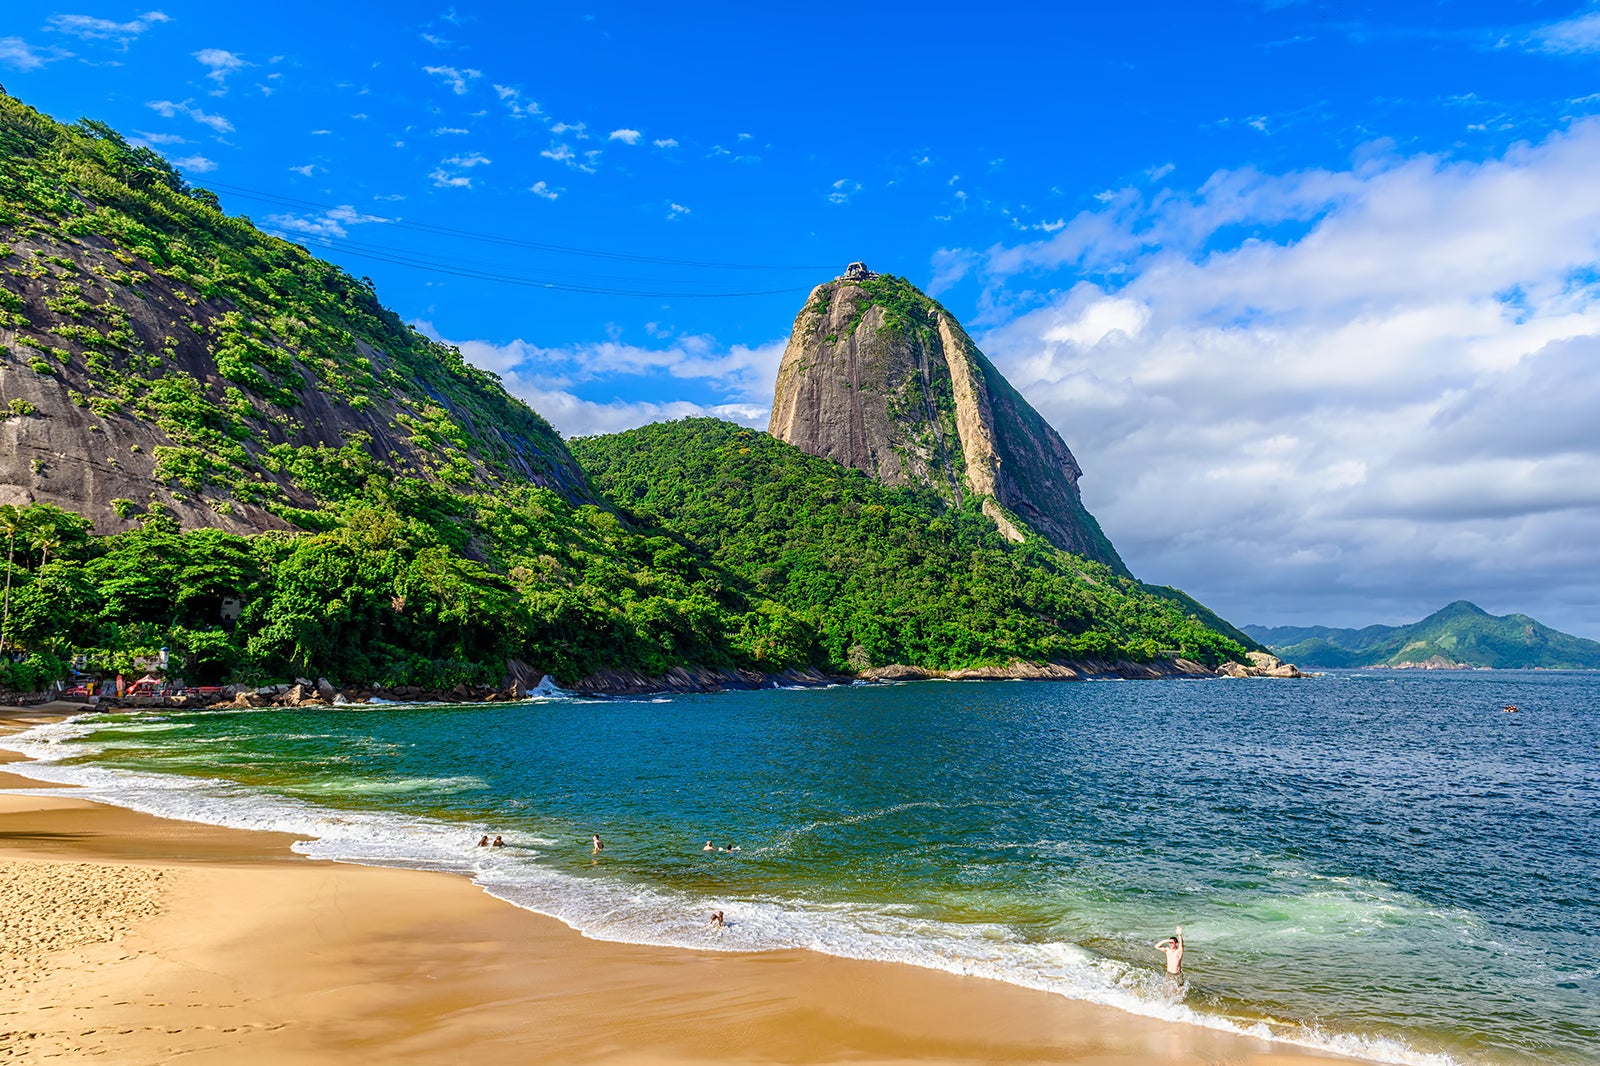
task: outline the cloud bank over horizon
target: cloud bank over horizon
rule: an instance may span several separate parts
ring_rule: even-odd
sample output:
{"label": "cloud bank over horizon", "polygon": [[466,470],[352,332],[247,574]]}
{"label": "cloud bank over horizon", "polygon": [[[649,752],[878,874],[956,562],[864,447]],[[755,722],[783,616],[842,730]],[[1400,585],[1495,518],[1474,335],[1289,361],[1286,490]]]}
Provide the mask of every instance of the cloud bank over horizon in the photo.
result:
{"label": "cloud bank over horizon", "polygon": [[[1592,120],[1478,163],[1375,151],[1343,171],[1220,171],[1194,191],[1122,189],[1041,241],[940,255],[945,277],[971,272],[983,279],[991,324],[977,339],[1001,370],[1065,435],[1085,467],[1084,497],[1137,574],[1184,588],[1236,622],[1356,624],[1416,619],[1456,598],[1472,598],[1496,614],[1519,610],[1583,636],[1600,634],[1600,319],[1600,122]],[[1005,305],[1031,276],[1060,269],[1084,278],[1030,310],[1011,314]]]}

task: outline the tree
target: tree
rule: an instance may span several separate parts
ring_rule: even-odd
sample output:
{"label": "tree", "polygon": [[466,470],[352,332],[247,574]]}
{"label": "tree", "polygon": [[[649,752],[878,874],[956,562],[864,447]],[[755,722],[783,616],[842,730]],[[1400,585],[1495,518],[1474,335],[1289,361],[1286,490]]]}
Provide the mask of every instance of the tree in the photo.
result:
{"label": "tree", "polygon": [[10,617],[10,603],[16,535],[20,525],[20,514],[15,505],[0,505],[0,532],[4,532],[7,538],[8,549],[3,609],[0,613],[0,652],[4,652]]}

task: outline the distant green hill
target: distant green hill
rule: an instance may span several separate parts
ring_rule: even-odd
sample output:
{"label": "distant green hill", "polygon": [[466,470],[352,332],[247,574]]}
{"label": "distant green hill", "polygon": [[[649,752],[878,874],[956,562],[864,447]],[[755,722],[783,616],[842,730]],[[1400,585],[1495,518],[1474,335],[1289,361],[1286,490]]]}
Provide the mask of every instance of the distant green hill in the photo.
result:
{"label": "distant green hill", "polygon": [[1464,599],[1451,604],[1417,623],[1396,627],[1374,625],[1359,629],[1245,626],[1245,632],[1283,658],[1302,666],[1341,667],[1399,666],[1432,662],[1496,668],[1600,669],[1600,643],[1548,628],[1524,614],[1493,616]]}

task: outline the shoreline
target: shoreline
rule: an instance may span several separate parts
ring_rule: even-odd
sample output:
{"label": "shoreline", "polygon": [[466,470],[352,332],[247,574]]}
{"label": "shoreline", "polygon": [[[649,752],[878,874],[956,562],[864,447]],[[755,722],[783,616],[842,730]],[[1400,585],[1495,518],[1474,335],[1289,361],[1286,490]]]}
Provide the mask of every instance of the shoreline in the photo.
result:
{"label": "shoreline", "polygon": [[[289,851],[294,835],[180,822],[84,800],[23,794],[0,795],[0,877],[18,946],[4,968],[9,1004],[0,1027],[0,1044],[18,1061],[91,1054],[115,1061],[330,1062],[356,1056],[403,1062],[521,1062],[546,1058],[585,1062],[1064,1062],[1116,1066],[1146,1063],[1302,1066],[1363,1060],[1193,1025],[1161,1021],[1014,985],[894,963],[857,961],[800,950],[742,953],[591,941],[556,919],[505,904],[458,875],[319,861]],[[0,753],[0,789],[57,789],[14,772],[18,756]],[[64,717],[44,709],[0,715],[5,732]]]}

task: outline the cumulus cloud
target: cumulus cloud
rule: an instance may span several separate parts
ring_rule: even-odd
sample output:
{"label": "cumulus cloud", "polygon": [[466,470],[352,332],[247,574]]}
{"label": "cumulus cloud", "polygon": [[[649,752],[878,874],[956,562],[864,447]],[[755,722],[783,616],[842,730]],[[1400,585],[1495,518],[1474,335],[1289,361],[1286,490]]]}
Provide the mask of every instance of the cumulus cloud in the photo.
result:
{"label": "cumulus cloud", "polygon": [[176,102],[165,100],[149,101],[146,106],[155,111],[163,117],[170,118],[182,113],[195,121],[212,129],[217,134],[225,134],[233,131],[234,127],[230,121],[221,115],[208,113],[192,106],[190,101]]}
{"label": "cumulus cloud", "polygon": [[193,57],[204,66],[210,69],[206,77],[216,82],[219,87],[218,94],[226,90],[226,79],[229,74],[252,65],[236,54],[223,49],[209,48],[193,53]]}
{"label": "cumulus cloud", "polygon": [[[693,334],[663,348],[648,348],[612,341],[557,348],[541,347],[519,339],[503,344],[480,341],[452,341],[471,364],[500,375],[508,390],[530,404],[566,436],[613,432],[657,421],[696,415],[710,415],[764,428],[770,413],[770,400],[786,339],[752,347],[741,345],[724,348],[711,337]],[[598,384],[608,386],[626,380],[649,381],[651,393],[660,398],[647,401],[616,400],[601,402],[581,397],[578,390]],[[670,397],[671,381],[685,382],[684,392],[704,393],[706,386],[725,397],[725,403],[707,403]],[[430,323],[414,322],[423,334],[442,340]]]}
{"label": "cumulus cloud", "polygon": [[551,187],[545,180],[539,180],[528,190],[541,198],[551,201],[558,199],[561,193],[565,191],[561,188]]}
{"label": "cumulus cloud", "polygon": [[347,226],[359,224],[389,222],[387,218],[362,212],[349,205],[341,205],[318,214],[303,215],[289,214],[277,214],[268,217],[268,222],[279,230],[326,238],[331,237],[347,237]]}
{"label": "cumulus cloud", "polygon": [[666,216],[669,221],[676,220],[691,213],[691,209],[684,205],[674,202],[669,202],[667,206],[667,214]]}
{"label": "cumulus cloud", "polygon": [[424,66],[423,71],[428,74],[436,76],[457,95],[464,95],[468,90],[468,82],[482,76],[482,72],[474,69],[459,69],[448,66]]}
{"label": "cumulus cloud", "polygon": [[1183,587],[1237,621],[1347,623],[1412,620],[1460,596],[1600,637],[1600,437],[1592,428],[1600,402],[1600,190],[1600,121],[1590,121],[1485,162],[1459,163],[1435,156],[1382,157],[1339,171],[1219,172],[1194,192],[1153,197],[1125,190],[1045,240],[944,257],[985,275],[995,307],[1015,275],[1086,274],[1115,280],[1076,283],[1047,304],[993,326],[979,340],[1003,371],[1065,435],[1085,467],[1084,498],[1139,575]]}
{"label": "cumulus cloud", "polygon": [[621,141],[629,145],[633,145],[637,144],[642,136],[642,133],[638,130],[626,128],[613,130],[609,135],[608,140]]}
{"label": "cumulus cloud", "polygon": [[442,161],[442,165],[465,168],[469,168],[492,163],[489,158],[480,153],[475,152],[468,154],[460,154],[448,158]]}
{"label": "cumulus cloud", "polygon": [[664,139],[657,139],[652,142],[655,147],[663,149],[678,148],[679,142],[675,139],[669,137]]}
{"label": "cumulus cloud", "polygon": [[171,21],[170,17],[159,11],[151,11],[125,23],[81,14],[57,14],[47,19],[45,25],[46,29],[89,41],[102,40],[114,40],[125,46],[154,25]]}

